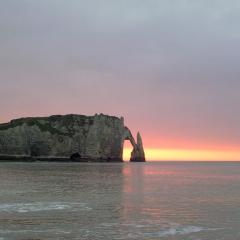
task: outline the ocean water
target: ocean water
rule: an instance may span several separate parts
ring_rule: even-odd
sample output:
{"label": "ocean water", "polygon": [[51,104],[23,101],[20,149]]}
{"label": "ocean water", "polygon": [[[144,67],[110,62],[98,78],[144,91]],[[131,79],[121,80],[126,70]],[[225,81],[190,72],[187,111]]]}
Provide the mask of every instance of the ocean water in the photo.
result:
{"label": "ocean water", "polygon": [[0,240],[28,240],[63,239],[116,240],[124,239],[149,240],[161,239],[166,240],[240,240],[240,163],[227,162],[212,163],[194,162],[116,163],[42,163],[0,163]]}

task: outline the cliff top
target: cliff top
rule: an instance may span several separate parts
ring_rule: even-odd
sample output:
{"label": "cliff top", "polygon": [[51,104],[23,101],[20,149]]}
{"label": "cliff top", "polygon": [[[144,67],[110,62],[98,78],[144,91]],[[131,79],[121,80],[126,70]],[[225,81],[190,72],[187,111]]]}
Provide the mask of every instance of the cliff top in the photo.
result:
{"label": "cliff top", "polygon": [[90,124],[93,124],[94,119],[102,118],[109,119],[119,120],[119,121],[124,118],[119,118],[115,116],[106,115],[102,114],[96,114],[92,116],[81,115],[77,114],[69,114],[65,115],[54,115],[46,117],[26,117],[22,118],[14,119],[7,123],[0,123],[0,131],[5,130],[26,124],[29,126],[37,125],[40,129],[49,131],[53,130],[50,123],[59,122],[60,120],[63,125],[67,125],[71,122],[76,119],[81,123],[83,124],[88,120]]}

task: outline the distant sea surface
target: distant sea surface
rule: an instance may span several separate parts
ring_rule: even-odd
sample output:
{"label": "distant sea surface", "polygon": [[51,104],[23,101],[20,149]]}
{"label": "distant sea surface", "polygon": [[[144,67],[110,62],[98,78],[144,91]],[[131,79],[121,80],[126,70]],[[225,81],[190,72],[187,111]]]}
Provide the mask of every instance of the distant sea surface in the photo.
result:
{"label": "distant sea surface", "polygon": [[153,240],[157,239],[168,240],[240,240],[240,163],[236,162],[165,162],[131,163],[6,163],[0,163],[0,240],[44,240],[48,239],[113,240],[127,239],[138,240]]}

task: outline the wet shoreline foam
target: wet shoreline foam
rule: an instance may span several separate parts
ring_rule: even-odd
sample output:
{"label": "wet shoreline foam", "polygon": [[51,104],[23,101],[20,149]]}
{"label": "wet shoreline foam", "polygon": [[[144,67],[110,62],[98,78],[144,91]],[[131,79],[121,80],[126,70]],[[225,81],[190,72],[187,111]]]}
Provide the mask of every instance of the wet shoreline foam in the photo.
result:
{"label": "wet shoreline foam", "polygon": [[80,203],[62,202],[36,202],[32,203],[22,203],[4,204],[0,204],[0,212],[15,213],[22,213],[35,212],[57,210],[72,210],[76,208],[82,210],[91,210],[91,208],[87,207],[85,203]]}
{"label": "wet shoreline foam", "polygon": [[195,233],[197,233],[205,231],[214,231],[221,230],[221,228],[210,228],[197,226],[193,226],[189,225],[191,226],[183,226],[173,227],[167,228],[158,232],[153,233],[149,233],[145,234],[146,236],[151,237],[171,237],[181,235],[187,235]]}
{"label": "wet shoreline foam", "polygon": [[[98,235],[102,231],[98,232],[101,228],[106,234],[106,232],[113,237],[112,239],[159,239],[168,239],[174,237],[189,236],[192,234],[197,234],[201,232],[204,232],[221,230],[223,228],[211,228],[199,226],[187,225],[174,224],[170,223],[165,223],[165,226],[157,225],[160,226],[161,231],[157,231],[156,232],[157,228],[156,224],[150,223],[144,224],[129,222],[131,223],[100,223],[100,226],[94,229],[84,228],[74,229],[73,231],[66,228],[55,228],[43,229],[22,229],[16,230],[4,229],[0,229],[0,240],[6,239],[1,237],[7,237],[12,234],[16,235],[17,234],[24,235],[29,234],[32,236],[38,235],[38,236],[42,235],[46,236],[54,233],[55,236],[60,235],[63,237],[70,234],[77,236],[93,237]],[[122,226],[127,226],[131,228],[131,233],[126,229],[122,228]],[[152,231],[148,231],[147,229],[152,229]],[[118,238],[114,238],[117,234]]]}
{"label": "wet shoreline foam", "polygon": [[[212,228],[199,226],[187,225],[182,225],[175,223],[146,223],[140,222],[142,223],[135,223],[131,222],[129,223],[103,223],[101,224],[101,228],[107,229],[111,228],[115,229],[125,227],[129,227],[132,229],[131,238],[134,239],[138,237],[146,237],[150,238],[169,237],[180,236],[192,234],[201,232],[214,231],[222,230],[222,228]],[[148,232],[147,229],[149,229],[153,228],[157,229],[157,227],[161,226],[159,231],[155,230],[151,231],[153,232]]]}

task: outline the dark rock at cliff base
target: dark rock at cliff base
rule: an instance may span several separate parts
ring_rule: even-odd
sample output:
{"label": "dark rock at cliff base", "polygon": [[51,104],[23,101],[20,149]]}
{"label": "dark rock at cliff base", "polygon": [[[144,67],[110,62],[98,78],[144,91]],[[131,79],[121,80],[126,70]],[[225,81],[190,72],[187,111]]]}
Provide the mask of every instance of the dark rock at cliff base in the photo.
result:
{"label": "dark rock at cliff base", "polygon": [[75,153],[71,155],[70,159],[73,161],[80,161],[81,159],[81,155],[79,153]]}
{"label": "dark rock at cliff base", "polygon": [[129,129],[124,126],[124,119],[101,114],[95,114],[94,116],[76,115],[56,115],[48,117],[30,117],[13,120],[8,123],[0,124],[0,159],[6,158],[17,159],[26,158],[39,160],[44,159],[54,160],[59,159],[68,159],[71,161],[98,161],[105,162],[109,161],[122,162],[123,146],[124,140],[128,140],[132,143],[133,149],[131,161],[145,161],[144,151],[140,134],[138,134],[136,143]]}

